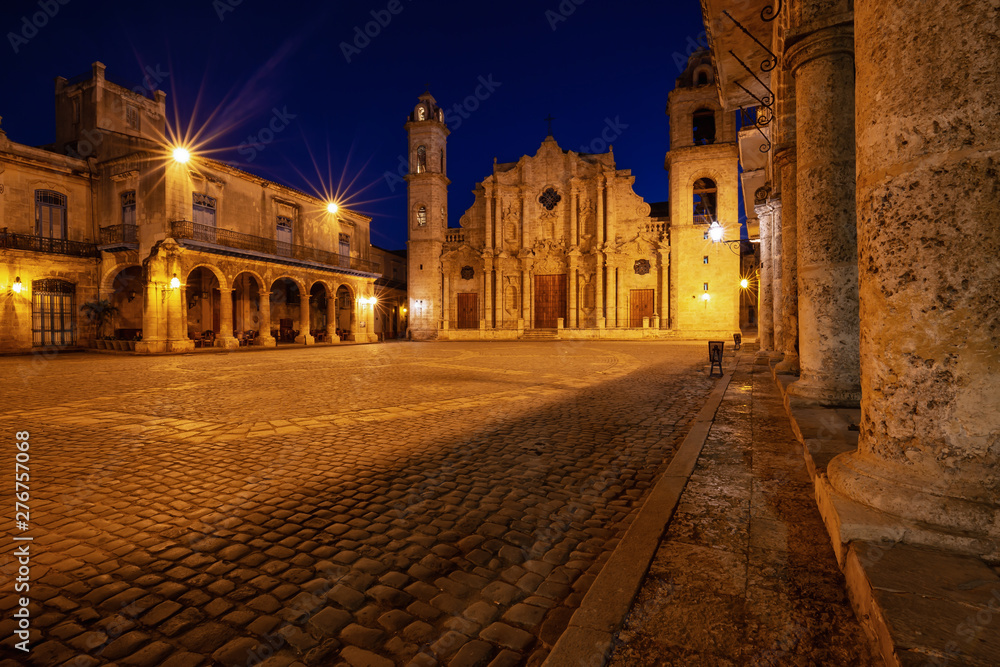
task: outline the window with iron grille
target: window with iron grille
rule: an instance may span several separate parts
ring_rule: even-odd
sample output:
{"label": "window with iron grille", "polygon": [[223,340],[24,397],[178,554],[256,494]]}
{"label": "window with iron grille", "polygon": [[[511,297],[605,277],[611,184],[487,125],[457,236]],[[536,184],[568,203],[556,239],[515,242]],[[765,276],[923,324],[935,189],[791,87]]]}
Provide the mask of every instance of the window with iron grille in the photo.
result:
{"label": "window with iron grille", "polygon": [[193,216],[192,221],[197,224],[212,226],[216,226],[216,199],[207,195],[197,193],[193,193]]}
{"label": "window with iron grille", "polygon": [[36,212],[36,235],[47,238],[66,239],[66,223],[67,199],[65,195],[54,191],[46,190],[35,190]]}
{"label": "window with iron grille", "polygon": [[543,192],[538,201],[548,210],[552,211],[562,198],[554,189],[550,187]]}
{"label": "window with iron grille", "polygon": [[122,225],[136,225],[136,194],[134,190],[130,190],[121,193],[122,217]]}
{"label": "window with iron grille", "polygon": [[343,233],[339,233],[339,252],[341,256],[350,257],[350,251],[351,239],[349,234]]}
{"label": "window with iron grille", "polygon": [[416,216],[416,220],[417,226],[421,227],[426,226],[427,220],[427,216],[426,207],[420,206],[417,211]]}
{"label": "window with iron grille", "polygon": [[75,284],[60,279],[47,279],[32,281],[32,322],[33,346],[42,347],[74,345],[76,341],[76,325]]}

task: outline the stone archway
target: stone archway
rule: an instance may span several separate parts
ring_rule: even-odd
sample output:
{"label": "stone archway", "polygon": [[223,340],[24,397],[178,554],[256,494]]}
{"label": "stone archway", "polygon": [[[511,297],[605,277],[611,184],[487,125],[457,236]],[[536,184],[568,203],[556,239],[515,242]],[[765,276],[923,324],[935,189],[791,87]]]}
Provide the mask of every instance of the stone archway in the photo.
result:
{"label": "stone archway", "polygon": [[107,298],[116,310],[112,319],[113,325],[109,327],[109,333],[117,339],[134,340],[141,335],[143,324],[143,284],[141,267],[137,265],[122,267],[111,279]]}
{"label": "stone archway", "polygon": [[308,302],[309,310],[310,332],[314,339],[323,342],[328,342],[335,337],[334,315],[336,311],[334,302],[328,285],[321,281],[316,281],[310,289]]}
{"label": "stone archway", "polygon": [[240,340],[240,344],[256,344],[260,337],[270,333],[269,322],[265,321],[262,303],[263,280],[254,273],[249,271],[242,271],[233,280],[232,300],[233,327],[236,337]]}
{"label": "stone archway", "polygon": [[223,331],[223,313],[219,279],[213,270],[204,266],[197,266],[188,273],[185,282],[185,291],[182,306],[186,311],[188,337],[207,346],[211,346],[220,335],[233,333],[229,331]]}
{"label": "stone archway", "polygon": [[357,333],[356,300],[356,296],[354,290],[349,286],[345,284],[341,284],[337,289],[336,296],[336,329],[340,336],[341,340],[354,340]]}

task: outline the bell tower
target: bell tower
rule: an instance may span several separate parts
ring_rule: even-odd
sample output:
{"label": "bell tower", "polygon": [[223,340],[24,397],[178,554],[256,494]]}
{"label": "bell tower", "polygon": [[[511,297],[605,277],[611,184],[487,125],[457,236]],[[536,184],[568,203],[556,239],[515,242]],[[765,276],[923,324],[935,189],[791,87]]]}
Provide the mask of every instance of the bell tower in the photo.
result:
{"label": "bell tower", "polygon": [[427,340],[436,337],[442,316],[442,277],[440,260],[447,227],[447,187],[450,182],[446,176],[446,139],[449,133],[444,121],[443,111],[429,92],[424,92],[405,123],[408,136],[409,171],[405,179],[407,183],[407,212],[408,242],[407,246],[409,319],[410,337],[415,340]]}
{"label": "bell tower", "polygon": [[686,70],[677,78],[675,89],[669,93],[667,112],[670,118],[670,151],[666,154],[665,167],[669,173],[670,225],[670,328],[697,337],[718,337],[723,341],[739,330],[740,278],[739,244],[718,243],[710,231],[714,222],[723,227],[719,241],[738,241],[740,237],[738,198],[739,186],[738,151],[735,114],[725,112],[719,102],[712,59],[708,49],[691,54]]}

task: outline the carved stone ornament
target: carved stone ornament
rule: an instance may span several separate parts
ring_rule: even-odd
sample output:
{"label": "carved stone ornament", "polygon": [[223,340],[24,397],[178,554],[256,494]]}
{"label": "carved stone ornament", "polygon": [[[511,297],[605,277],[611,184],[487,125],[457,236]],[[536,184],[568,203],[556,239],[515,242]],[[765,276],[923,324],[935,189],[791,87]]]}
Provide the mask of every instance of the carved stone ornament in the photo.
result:
{"label": "carved stone ornament", "polygon": [[461,268],[461,278],[464,280],[471,280],[474,275],[474,269],[471,265],[466,265]]}
{"label": "carved stone ornament", "polygon": [[637,275],[647,275],[650,271],[650,262],[646,259],[640,259],[635,261],[634,270]]}

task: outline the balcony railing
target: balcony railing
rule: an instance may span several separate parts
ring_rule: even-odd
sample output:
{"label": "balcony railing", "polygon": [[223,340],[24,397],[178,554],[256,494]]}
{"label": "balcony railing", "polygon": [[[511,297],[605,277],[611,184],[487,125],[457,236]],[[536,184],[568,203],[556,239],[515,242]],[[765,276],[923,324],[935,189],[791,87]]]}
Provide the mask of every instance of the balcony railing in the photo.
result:
{"label": "balcony railing", "polygon": [[130,224],[119,224],[103,227],[101,227],[101,245],[138,244],[138,225]]}
{"label": "balcony railing", "polygon": [[95,244],[31,235],[18,234],[9,232],[3,227],[0,231],[0,249],[16,249],[43,253],[64,255],[89,258],[98,257],[99,253]]}
{"label": "balcony railing", "polygon": [[171,222],[171,236],[176,239],[187,239],[235,249],[239,249],[279,257],[284,257],[306,262],[313,262],[339,268],[372,273],[381,273],[379,263],[306,246],[290,244],[271,239],[181,220]]}

